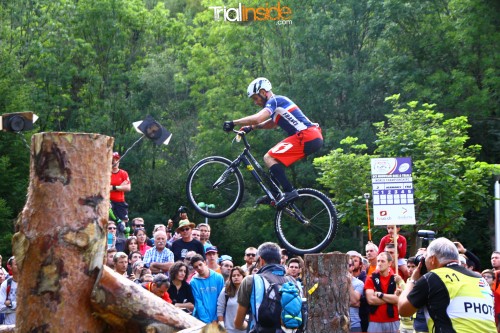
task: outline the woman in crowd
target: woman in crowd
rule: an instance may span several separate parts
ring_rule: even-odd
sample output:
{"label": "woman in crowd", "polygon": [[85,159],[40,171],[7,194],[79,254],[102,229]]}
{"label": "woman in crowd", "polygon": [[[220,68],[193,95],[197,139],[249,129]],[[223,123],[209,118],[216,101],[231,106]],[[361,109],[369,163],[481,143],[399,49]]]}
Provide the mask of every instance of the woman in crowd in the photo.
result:
{"label": "woman in crowd", "polygon": [[[126,241],[125,247],[125,251],[124,251],[127,255],[131,255],[129,254],[136,251],[139,251],[139,247],[138,243],[137,236],[130,236]],[[143,255],[142,252],[141,255]]]}
{"label": "woman in crowd", "polygon": [[189,313],[192,313],[194,306],[194,298],[192,292],[191,287],[186,281],[187,277],[188,267],[183,261],[178,261],[173,264],[169,270],[170,288],[169,286],[168,292],[172,301],[172,304],[180,308]]}
{"label": "woman in crowd", "polygon": [[221,292],[218,298],[217,307],[217,311],[218,321],[220,325],[224,326],[228,333],[242,333],[247,331],[245,330],[239,330],[234,328],[234,321],[236,314],[238,306],[237,297],[237,292],[244,277],[245,273],[241,267],[237,266],[231,269],[230,275],[225,288]]}
{"label": "woman in crowd", "polygon": [[151,247],[147,245],[148,238],[146,232],[144,228],[136,228],[134,232],[134,234],[137,238],[138,249],[142,256],[144,257],[145,254],[147,250],[151,248]]}

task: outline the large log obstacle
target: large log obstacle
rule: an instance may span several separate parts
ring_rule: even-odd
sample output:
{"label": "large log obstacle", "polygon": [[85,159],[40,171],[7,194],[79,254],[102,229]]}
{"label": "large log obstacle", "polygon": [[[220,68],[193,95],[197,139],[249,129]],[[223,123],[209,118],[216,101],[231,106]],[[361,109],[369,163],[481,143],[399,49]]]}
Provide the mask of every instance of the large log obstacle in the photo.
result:
{"label": "large log obstacle", "polygon": [[20,272],[18,282],[16,332],[124,332],[176,332],[186,328],[195,333],[203,326],[202,322],[165,302],[155,295],[104,267],[109,199],[113,138],[101,135],[80,133],[39,133],[32,136],[30,171],[30,181],[26,205],[16,225],[17,231],[13,239],[13,249]]}

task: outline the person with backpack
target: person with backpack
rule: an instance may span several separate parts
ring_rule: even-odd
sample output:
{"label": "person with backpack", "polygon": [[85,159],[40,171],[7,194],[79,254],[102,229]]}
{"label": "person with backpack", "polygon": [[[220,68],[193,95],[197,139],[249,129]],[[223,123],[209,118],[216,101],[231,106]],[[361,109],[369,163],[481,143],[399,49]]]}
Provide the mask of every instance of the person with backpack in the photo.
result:
{"label": "person with backpack", "polygon": [[12,325],[16,323],[17,293],[18,268],[14,257],[11,257],[7,262],[7,267],[10,273],[11,271],[11,276],[1,284],[0,289],[0,313],[5,314],[5,318],[3,324],[8,325]]}
{"label": "person with backpack", "polygon": [[[234,322],[235,328],[243,330],[250,326],[250,332],[259,333],[280,333],[284,332],[282,326],[289,328],[299,328],[302,324],[302,294],[296,285],[296,281],[290,276],[286,276],[286,270],[284,266],[280,265],[281,259],[280,247],[276,244],[271,242],[267,242],[260,245],[257,252],[258,260],[261,267],[256,274],[245,277],[242,282],[238,294],[238,306],[236,316]],[[251,323],[246,322],[245,318],[250,309],[253,318]]]}

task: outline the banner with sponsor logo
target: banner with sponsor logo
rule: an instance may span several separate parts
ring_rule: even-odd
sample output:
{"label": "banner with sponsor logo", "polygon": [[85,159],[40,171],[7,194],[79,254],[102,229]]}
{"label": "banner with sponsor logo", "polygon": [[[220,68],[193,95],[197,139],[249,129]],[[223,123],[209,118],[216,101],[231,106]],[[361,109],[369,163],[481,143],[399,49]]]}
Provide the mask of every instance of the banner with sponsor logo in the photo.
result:
{"label": "banner with sponsor logo", "polygon": [[371,159],[372,190],[374,225],[401,225],[416,224],[414,205],[414,190],[412,180],[412,166],[410,157],[400,157],[396,158],[377,158]]}

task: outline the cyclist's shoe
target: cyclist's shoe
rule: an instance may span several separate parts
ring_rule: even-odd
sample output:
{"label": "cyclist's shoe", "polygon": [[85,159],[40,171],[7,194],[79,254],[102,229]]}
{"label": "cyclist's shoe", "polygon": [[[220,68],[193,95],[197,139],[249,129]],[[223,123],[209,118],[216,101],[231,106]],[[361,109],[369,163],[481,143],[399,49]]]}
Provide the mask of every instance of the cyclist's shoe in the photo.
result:
{"label": "cyclist's shoe", "polygon": [[295,199],[299,197],[297,190],[293,190],[289,192],[285,192],[284,194],[276,204],[277,207],[279,208],[283,208],[286,204]]}
{"label": "cyclist's shoe", "polygon": [[255,205],[270,205],[271,203],[271,199],[266,195],[260,197],[255,201]]}

